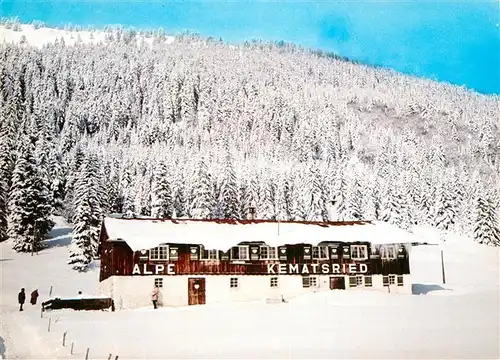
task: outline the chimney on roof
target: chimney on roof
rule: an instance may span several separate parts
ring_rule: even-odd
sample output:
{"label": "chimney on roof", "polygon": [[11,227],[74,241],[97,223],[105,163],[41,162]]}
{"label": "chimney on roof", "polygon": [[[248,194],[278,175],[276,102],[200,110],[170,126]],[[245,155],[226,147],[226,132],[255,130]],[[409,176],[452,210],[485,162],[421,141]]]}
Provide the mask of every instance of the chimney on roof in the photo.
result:
{"label": "chimney on roof", "polygon": [[255,207],[251,206],[253,207],[249,207],[248,210],[247,219],[250,220],[255,220]]}

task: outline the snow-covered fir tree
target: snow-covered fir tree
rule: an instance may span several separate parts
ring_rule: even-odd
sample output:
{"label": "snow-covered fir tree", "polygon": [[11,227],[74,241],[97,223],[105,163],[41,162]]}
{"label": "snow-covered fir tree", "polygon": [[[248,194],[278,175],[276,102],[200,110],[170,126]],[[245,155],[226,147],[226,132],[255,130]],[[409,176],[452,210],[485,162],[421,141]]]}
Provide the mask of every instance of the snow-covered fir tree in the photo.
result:
{"label": "snow-covered fir tree", "polygon": [[103,216],[102,205],[102,177],[100,171],[100,163],[96,155],[88,154],[82,166],[79,175],[74,186],[74,207],[72,240],[69,251],[69,258],[68,262],[74,270],[85,271],[90,263],[97,254],[99,233],[101,222]]}
{"label": "snow-covered fir tree", "polygon": [[348,212],[349,214],[346,220],[361,220],[365,218],[363,212],[363,196],[360,183],[356,175],[354,175],[349,184],[348,189],[347,195],[348,207],[349,208]]}
{"label": "snow-covered fir tree", "polygon": [[8,239],[7,231],[8,227],[7,218],[8,214],[7,209],[7,184],[6,179],[0,179],[0,243]]}
{"label": "snow-covered fir tree", "polygon": [[498,215],[493,203],[487,196],[482,193],[479,193],[476,199],[476,212],[474,228],[474,240],[481,244],[496,246],[500,246],[500,229]]}
{"label": "snow-covered fir tree", "polygon": [[[174,189],[173,204],[173,217],[178,218],[182,218],[189,217],[188,212],[187,196],[185,186],[186,185],[177,179],[175,180],[176,185]],[[179,173],[177,176],[181,176]]]}
{"label": "snow-covered fir tree", "polygon": [[157,166],[154,178],[153,186],[152,203],[151,216],[157,218],[171,218],[173,213],[174,206],[173,201],[173,195],[171,185],[171,176],[164,162],[160,162]]}
{"label": "snow-covered fir tree", "polygon": [[456,212],[455,205],[452,198],[450,192],[445,184],[443,184],[438,191],[438,196],[436,200],[435,207],[435,220],[434,224],[438,229],[443,230],[449,230],[453,228],[455,222]]}
{"label": "snow-covered fir tree", "polygon": [[386,196],[383,202],[382,211],[382,216],[381,220],[397,226],[403,228],[408,229],[408,224],[405,217],[405,205],[403,197],[398,188],[391,188]]}
{"label": "snow-covered fir tree", "polygon": [[193,195],[191,207],[192,208],[191,212],[193,218],[202,219],[206,219],[211,217],[211,213],[214,205],[212,178],[205,161],[203,158],[199,162],[197,171],[195,175],[195,179],[193,187]]}
{"label": "snow-covered fir tree", "polygon": [[328,221],[327,203],[325,192],[325,188],[322,181],[319,168],[316,166],[314,166],[309,169],[307,176],[306,188],[302,189],[307,193],[307,213],[306,220],[311,221]]}
{"label": "snow-covered fir tree", "polygon": [[226,156],[226,163],[224,167],[224,171],[222,175],[220,186],[219,209],[220,212],[219,215],[221,218],[232,219],[236,219],[239,217],[237,204],[238,198],[238,185],[232,159],[228,152]]}
{"label": "snow-covered fir tree", "polygon": [[50,219],[51,213],[50,193],[43,178],[43,174],[39,172],[34,154],[34,145],[31,137],[25,136],[20,145],[12,177],[12,183],[10,191],[9,208],[9,223],[8,236],[14,241],[13,248],[19,252],[25,252],[38,251],[43,247],[41,242],[54,225],[54,222]]}
{"label": "snow-covered fir tree", "polygon": [[340,221],[349,219],[349,209],[347,196],[347,185],[343,174],[339,174],[334,184],[332,204],[333,214],[334,219]]}
{"label": "snow-covered fir tree", "polygon": [[[8,193],[9,181],[11,177],[11,171],[10,150],[8,133],[4,124],[0,124],[0,242],[7,240],[8,236],[7,237],[8,197]],[[0,114],[0,116],[0,122],[2,119]]]}

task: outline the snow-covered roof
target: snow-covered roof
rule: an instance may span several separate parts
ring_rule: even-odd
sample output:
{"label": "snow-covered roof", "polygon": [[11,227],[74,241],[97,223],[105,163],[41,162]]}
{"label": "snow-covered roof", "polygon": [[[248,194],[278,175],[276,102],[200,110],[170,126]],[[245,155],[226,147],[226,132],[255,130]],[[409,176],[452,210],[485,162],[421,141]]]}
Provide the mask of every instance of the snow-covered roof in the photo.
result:
{"label": "snow-covered roof", "polygon": [[310,243],[315,244],[325,241],[354,242],[359,241],[367,241],[375,244],[406,243],[414,242],[418,240],[410,233],[386,223],[362,221],[358,222],[282,222],[263,220],[220,220],[166,219],[121,219],[105,217],[104,224],[109,240],[124,240],[133,251],[152,248],[164,243],[191,244],[201,244],[208,249],[226,250],[241,242],[250,241],[262,241],[271,246],[277,246],[288,244]]}

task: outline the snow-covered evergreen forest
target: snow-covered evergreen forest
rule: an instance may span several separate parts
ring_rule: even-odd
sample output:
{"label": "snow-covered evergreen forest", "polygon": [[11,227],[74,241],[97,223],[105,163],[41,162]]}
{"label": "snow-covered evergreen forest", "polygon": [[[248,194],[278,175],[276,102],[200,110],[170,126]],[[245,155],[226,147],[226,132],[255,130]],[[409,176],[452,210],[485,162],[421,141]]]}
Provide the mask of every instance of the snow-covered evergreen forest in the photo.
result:
{"label": "snow-covered evergreen forest", "polygon": [[178,36],[173,43],[166,43],[162,34],[153,37],[153,42],[137,44],[132,31],[109,30],[104,43],[66,46],[63,41],[37,48],[25,43],[0,45],[0,239],[13,238],[17,251],[31,251],[51,228],[50,214],[62,214],[75,224],[74,247],[90,249],[90,255],[77,254],[73,257],[91,258],[100,217],[114,212],[160,217],[245,218],[249,207],[255,206],[258,219],[343,220],[352,219],[384,220],[408,229],[415,225],[427,225],[468,234],[481,242],[499,245],[498,212],[500,205],[500,113],[498,96],[485,96],[456,87],[349,62],[333,56],[280,43],[249,42],[236,46],[194,36]]}

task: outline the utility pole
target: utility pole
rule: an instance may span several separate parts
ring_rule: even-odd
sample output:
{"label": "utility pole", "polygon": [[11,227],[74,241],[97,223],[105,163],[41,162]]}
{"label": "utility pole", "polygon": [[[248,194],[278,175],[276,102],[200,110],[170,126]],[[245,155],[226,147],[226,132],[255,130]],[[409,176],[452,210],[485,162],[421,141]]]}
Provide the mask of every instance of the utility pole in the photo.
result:
{"label": "utility pole", "polygon": [[441,238],[442,242],[440,246],[441,260],[442,274],[442,278],[443,284],[446,284],[445,272],[444,261],[443,247],[443,243],[444,243],[446,239],[444,238],[447,236],[443,233]]}
{"label": "utility pole", "polygon": [[443,284],[446,284],[445,274],[444,259],[443,254],[443,250],[441,247],[441,260],[442,274],[442,278]]}

